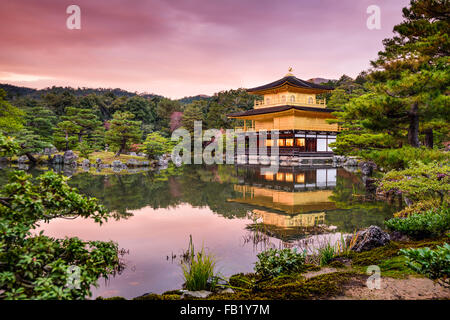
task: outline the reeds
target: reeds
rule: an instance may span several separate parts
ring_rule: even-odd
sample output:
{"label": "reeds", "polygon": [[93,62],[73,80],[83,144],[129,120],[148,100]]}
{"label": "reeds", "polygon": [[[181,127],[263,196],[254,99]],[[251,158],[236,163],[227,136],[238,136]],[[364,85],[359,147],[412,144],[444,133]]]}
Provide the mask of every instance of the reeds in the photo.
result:
{"label": "reeds", "polygon": [[190,238],[188,250],[184,253],[183,258],[184,258],[181,264],[183,274],[185,282],[185,286],[187,290],[195,291],[202,290],[213,290],[215,287],[219,278],[215,272],[216,264],[216,260],[213,255],[205,253],[203,245],[201,251],[195,253],[194,246],[192,241],[192,237],[190,234]]}

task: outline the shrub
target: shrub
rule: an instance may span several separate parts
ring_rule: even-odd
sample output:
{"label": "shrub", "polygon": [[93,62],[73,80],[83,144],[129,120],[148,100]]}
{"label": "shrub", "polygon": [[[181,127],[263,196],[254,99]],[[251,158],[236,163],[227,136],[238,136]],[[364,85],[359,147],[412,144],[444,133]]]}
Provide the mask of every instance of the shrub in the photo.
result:
{"label": "shrub", "polygon": [[449,156],[448,154],[435,149],[431,149],[423,147],[421,148],[417,148],[406,146],[401,148],[393,149],[374,150],[369,152],[360,153],[362,157],[369,160],[373,160],[378,166],[387,170],[396,169],[396,170],[401,169],[409,168],[414,166],[418,159],[425,164],[428,164],[434,161],[442,161],[449,160]]}
{"label": "shrub", "polygon": [[93,148],[91,147],[87,141],[83,140],[78,146],[77,148],[79,152],[80,156],[86,159],[89,159],[89,154],[93,152]]}
{"label": "shrub", "polygon": [[427,164],[419,162],[412,168],[399,171],[394,170],[389,172],[384,176],[379,184],[379,188],[383,191],[388,192],[395,192],[403,195],[407,203],[412,203],[424,200],[428,200],[434,198],[438,198],[441,204],[445,202],[448,197],[450,189],[450,164],[434,162]]}
{"label": "shrub", "polygon": [[216,261],[214,257],[210,254],[206,254],[203,247],[200,252],[195,253],[191,236],[188,251],[189,257],[182,264],[182,268],[186,289],[193,291],[204,290],[213,290],[215,287],[219,278],[215,271]]}
{"label": "shrub", "polygon": [[430,210],[436,208],[440,206],[440,202],[439,199],[433,199],[427,200],[423,200],[406,207],[400,211],[397,212],[393,215],[396,217],[402,217],[404,218],[410,216],[414,214],[421,214]]}
{"label": "shrub", "polygon": [[405,218],[393,218],[385,222],[385,224],[389,229],[397,231],[414,238],[419,239],[430,237],[437,237],[443,235],[446,231],[450,229],[450,211],[448,207],[443,207],[441,208],[433,209],[421,214],[414,214]]}
{"label": "shrub", "polygon": [[430,248],[408,249],[404,249],[400,250],[400,253],[407,257],[407,265],[413,270],[437,282],[444,287],[450,288],[450,245],[446,243],[442,246],[437,246],[435,250],[431,250]]}
{"label": "shrub", "polygon": [[331,260],[335,257],[336,253],[336,248],[329,243],[331,242],[327,242],[327,244],[321,248],[318,249],[319,262],[321,266],[323,266],[329,264]]}
{"label": "shrub", "polygon": [[160,156],[166,153],[169,153],[171,149],[171,140],[161,135],[160,133],[156,132],[151,132],[153,133],[148,134],[146,139],[144,143],[144,147],[146,152],[148,155],[149,159],[156,159]]}
{"label": "shrub", "polygon": [[304,266],[305,260],[305,253],[298,253],[295,247],[293,250],[289,249],[270,249],[260,253],[257,256],[258,260],[255,264],[255,272],[265,277],[275,277],[281,274],[289,274],[289,273],[302,271]]}

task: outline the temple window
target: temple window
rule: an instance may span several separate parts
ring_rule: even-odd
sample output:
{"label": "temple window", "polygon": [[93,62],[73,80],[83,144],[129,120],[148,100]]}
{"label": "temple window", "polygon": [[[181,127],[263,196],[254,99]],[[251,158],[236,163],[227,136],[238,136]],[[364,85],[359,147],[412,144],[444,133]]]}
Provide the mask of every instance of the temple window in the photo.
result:
{"label": "temple window", "polygon": [[304,147],[305,145],[305,139],[303,138],[297,138],[296,141],[296,146],[299,147]]}
{"label": "temple window", "polygon": [[273,145],[273,140],[268,139],[268,140],[265,141],[265,146],[268,147],[272,147]]}
{"label": "temple window", "polygon": [[290,102],[295,102],[295,97],[296,96],[292,95],[290,97]]}
{"label": "temple window", "polygon": [[305,176],[302,172],[302,174],[298,174],[296,177],[296,181],[297,183],[301,183],[301,184],[305,183]]}
{"label": "temple window", "polygon": [[285,177],[286,182],[293,182],[293,174],[291,173],[287,173],[286,172]]}
{"label": "temple window", "polygon": [[284,179],[284,173],[277,173],[276,176],[276,180],[279,181],[283,181]]}
{"label": "temple window", "polygon": [[266,180],[271,181],[273,180],[273,173],[269,172],[267,172],[266,174],[265,172],[265,176],[264,174]]}
{"label": "temple window", "polygon": [[286,97],[284,94],[281,98],[281,102],[284,103],[286,102]]}
{"label": "temple window", "polygon": [[270,104],[270,98],[266,98],[266,104]]}
{"label": "temple window", "polygon": [[294,143],[294,139],[286,139],[285,142],[285,146],[288,147],[293,147]]}
{"label": "temple window", "polygon": [[277,142],[278,147],[284,147],[285,145],[285,139],[278,139]]}
{"label": "temple window", "polygon": [[313,100],[314,101],[312,97],[309,97],[308,100],[308,104],[313,104]]}

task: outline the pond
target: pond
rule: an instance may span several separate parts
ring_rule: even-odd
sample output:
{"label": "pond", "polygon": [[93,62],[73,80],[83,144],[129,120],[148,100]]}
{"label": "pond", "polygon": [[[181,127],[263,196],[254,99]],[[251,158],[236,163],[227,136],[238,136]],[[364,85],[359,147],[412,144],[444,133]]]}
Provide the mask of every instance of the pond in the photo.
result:
{"label": "pond", "polygon": [[[307,243],[334,241],[339,238],[341,233],[351,233],[358,229],[372,225],[380,225],[396,211],[395,206],[384,202],[371,200],[365,193],[362,182],[358,175],[341,168],[283,168],[276,174],[261,174],[259,168],[224,165],[214,166],[188,166],[177,168],[172,166],[165,170],[131,174],[103,174],[92,172],[75,173],[68,182],[82,193],[96,198],[115,216],[100,226],[91,220],[78,218],[74,220],[54,219],[50,223],[41,225],[46,235],[54,237],[76,236],[85,240],[115,241],[127,252],[123,257],[126,266],[122,273],[107,280],[100,279],[98,288],[93,288],[93,298],[117,296],[132,298],[149,292],[160,293],[168,290],[181,288],[183,282],[180,264],[182,251],[187,250],[190,234],[197,249],[203,247],[217,258],[219,270],[224,277],[241,272],[252,272],[257,253],[265,249],[300,246],[304,248]],[[4,183],[6,170],[1,170],[0,177]],[[33,169],[32,174],[40,172]]]}

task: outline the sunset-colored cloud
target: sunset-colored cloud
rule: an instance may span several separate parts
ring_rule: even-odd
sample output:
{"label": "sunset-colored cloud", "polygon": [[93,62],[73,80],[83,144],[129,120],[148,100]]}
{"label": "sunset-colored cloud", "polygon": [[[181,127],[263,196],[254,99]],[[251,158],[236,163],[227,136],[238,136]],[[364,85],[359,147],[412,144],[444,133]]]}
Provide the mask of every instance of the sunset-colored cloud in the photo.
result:
{"label": "sunset-colored cloud", "polygon": [[[212,94],[220,90],[259,85],[282,77],[291,65],[296,75],[304,79],[314,77],[337,78],[344,73],[352,76],[369,67],[369,62],[382,47],[382,39],[392,36],[392,27],[401,21],[401,8],[407,5],[408,1],[325,0],[309,1],[294,0],[280,1],[254,0],[151,0],[147,1],[103,0],[95,1],[20,0],[0,2],[0,16],[2,47],[0,51],[0,81],[40,88],[53,85],[68,85],[76,87],[118,87],[133,91],[157,93],[174,98],[198,94]],[[81,7],[81,30],[66,29],[66,9],[71,3]],[[381,8],[381,30],[367,30],[367,7],[374,4]]]}

